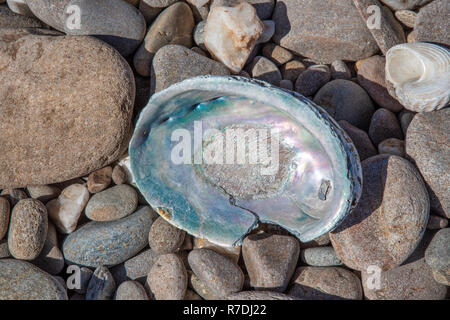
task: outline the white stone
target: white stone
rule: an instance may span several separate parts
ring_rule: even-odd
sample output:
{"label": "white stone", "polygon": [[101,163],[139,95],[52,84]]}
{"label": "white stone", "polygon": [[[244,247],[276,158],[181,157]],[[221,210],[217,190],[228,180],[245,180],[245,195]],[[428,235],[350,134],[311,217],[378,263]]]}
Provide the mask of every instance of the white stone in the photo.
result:
{"label": "white stone", "polygon": [[258,17],[255,8],[251,5],[247,3],[242,3],[234,7],[216,7],[211,10],[208,16],[204,33],[204,41],[205,45],[212,57],[221,62],[233,72],[238,73],[241,71],[260,37],[264,31],[264,25]]}
{"label": "white stone", "polygon": [[22,15],[28,16],[30,17],[34,17],[34,15],[29,8],[25,0],[7,0],[7,4],[10,9],[15,13]]}
{"label": "white stone", "polygon": [[65,188],[57,199],[51,200],[46,206],[50,217],[59,231],[66,234],[73,232],[76,228],[79,218],[89,199],[89,194],[88,190],[84,185],[78,184],[74,184]]}

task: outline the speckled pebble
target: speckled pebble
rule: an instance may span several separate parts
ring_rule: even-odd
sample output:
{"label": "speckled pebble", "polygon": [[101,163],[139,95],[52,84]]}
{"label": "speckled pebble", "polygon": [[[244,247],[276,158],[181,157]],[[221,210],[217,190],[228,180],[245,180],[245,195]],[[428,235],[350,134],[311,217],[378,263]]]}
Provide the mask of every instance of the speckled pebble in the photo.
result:
{"label": "speckled pebble", "polygon": [[284,64],[290,61],[294,58],[293,54],[287,50],[273,43],[267,43],[263,46],[262,51],[262,55],[267,58],[271,60],[273,62],[279,67]]}
{"label": "speckled pebble", "polygon": [[302,250],[300,256],[302,261],[308,265],[321,267],[336,266],[342,265],[342,261],[341,261],[332,247],[319,247],[315,248],[309,248]]}
{"label": "speckled pebble", "polygon": [[0,240],[0,259],[5,258],[7,258],[11,256],[10,252],[9,251],[8,246],[7,239],[2,239],[4,240]]}
{"label": "speckled pebble", "polygon": [[116,165],[113,170],[112,175],[112,180],[116,185],[120,185],[126,183],[127,181],[127,174],[123,167],[119,165]]}
{"label": "speckled pebble", "polygon": [[173,253],[179,250],[183,243],[185,238],[186,232],[182,230],[175,227],[161,217],[158,217],[152,225],[150,229],[149,236],[149,244],[151,249],[158,254],[162,254]]}
{"label": "speckled pebble", "polygon": [[205,300],[218,300],[219,298],[213,291],[206,286],[204,282],[200,279],[192,272],[190,272],[189,275],[189,286],[200,296]]}
{"label": "speckled pebble", "polygon": [[89,282],[86,294],[86,300],[110,300],[115,292],[116,286],[115,282],[113,277],[107,268],[103,266],[98,266],[94,272]]}
{"label": "speckled pebble", "polygon": [[137,255],[118,265],[112,268],[111,271],[118,285],[125,281],[130,280],[135,280],[141,283],[145,283],[146,278],[158,256],[159,255],[150,249],[146,249]]}
{"label": "speckled pebble", "polygon": [[60,190],[57,186],[51,185],[39,185],[37,186],[29,186],[28,185],[27,190],[30,195],[30,197],[38,200],[44,203],[44,204],[48,202],[50,200],[57,198],[61,192],[61,188]]}
{"label": "speckled pebble", "polygon": [[434,236],[428,247],[425,252],[425,260],[428,266],[432,269],[435,280],[447,286],[450,286],[450,228],[446,228],[437,232]]}
{"label": "speckled pebble", "polygon": [[112,176],[112,167],[108,166],[101,169],[95,171],[91,173],[88,177],[87,186],[90,193],[96,193],[100,192],[104,190],[111,184]]}
{"label": "speckled pebble", "polygon": [[65,265],[63,254],[59,248],[56,229],[54,225],[50,222],[48,222],[48,229],[47,236],[45,241],[44,246],[40,253],[38,257],[31,262],[43,270],[53,275],[56,275],[60,273],[64,267],[64,263]]}
{"label": "speckled pebble", "polygon": [[5,189],[1,191],[0,196],[2,196],[8,199],[12,208],[21,200],[29,198],[28,197],[24,190],[20,189]]}
{"label": "speckled pebble", "polygon": [[133,281],[126,281],[121,284],[117,289],[115,295],[115,300],[149,300],[149,299],[144,287],[139,282]]}

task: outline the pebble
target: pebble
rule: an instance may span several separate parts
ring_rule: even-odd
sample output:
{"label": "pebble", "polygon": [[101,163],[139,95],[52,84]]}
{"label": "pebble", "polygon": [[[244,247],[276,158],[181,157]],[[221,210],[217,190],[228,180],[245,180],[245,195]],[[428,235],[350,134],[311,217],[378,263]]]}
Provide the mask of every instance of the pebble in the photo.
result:
{"label": "pebble", "polygon": [[329,233],[326,233],[311,241],[307,242],[301,242],[300,240],[300,248],[303,249],[315,247],[320,247],[329,245],[330,243]]}
{"label": "pebble", "polygon": [[260,80],[265,81],[275,86],[279,86],[282,77],[281,73],[277,67],[273,62],[266,58],[261,56],[257,56],[252,61],[250,69],[250,73],[251,77]]}
{"label": "pebble", "polygon": [[391,10],[385,6],[381,6],[379,0],[353,0],[354,4],[360,13],[364,21],[369,21],[373,18],[374,12],[370,9],[376,6],[379,8],[379,15],[375,20],[379,22],[377,26],[368,28],[377,43],[383,54],[386,54],[389,49],[396,45],[406,42],[405,34],[401,25],[395,18]]}
{"label": "pebble", "polygon": [[383,3],[391,8],[395,11],[400,10],[409,10],[414,9],[420,6],[422,6],[434,0],[379,0]]}
{"label": "pebble", "polygon": [[[245,0],[245,2],[250,3],[256,10],[258,17],[262,20],[269,19],[272,15],[275,3],[275,0]],[[210,3],[210,7],[211,9],[218,6],[233,6],[243,1],[237,0],[211,0]]]}
{"label": "pebble", "polygon": [[396,138],[389,138],[385,140],[384,140],[378,144],[378,153],[381,154],[386,154],[395,155],[401,157],[405,157],[405,144],[403,140],[400,140]]}
{"label": "pebble", "polygon": [[310,0],[279,0],[276,4],[272,18],[276,25],[276,30],[273,38],[274,42],[298,55],[310,58],[319,63],[327,64],[337,60],[345,60],[354,61],[370,57],[378,50],[378,46],[369,30],[355,7],[351,1],[340,1],[328,0],[324,1]]}
{"label": "pebble", "polygon": [[448,225],[448,219],[441,217],[437,215],[430,214],[429,220],[428,222],[427,229],[431,230],[442,229],[447,227]]}
{"label": "pebble", "polygon": [[340,267],[299,267],[296,272],[293,278],[293,282],[288,292],[289,295],[302,299],[311,300],[362,300],[362,289],[360,279],[352,272]]}
{"label": "pebble", "polygon": [[122,185],[118,185],[105,190],[92,196],[86,206],[85,213],[88,218],[95,221],[114,221],[126,217],[135,211],[138,205],[138,196],[136,190],[132,187],[123,183]]}
{"label": "pebble", "polygon": [[151,70],[151,66],[152,60],[157,51],[165,45],[172,44],[182,45],[189,48],[193,46],[192,35],[195,24],[193,15],[189,6],[183,2],[177,2],[159,14],[155,21],[152,24],[145,38],[143,43],[135,53],[133,62],[137,72],[144,77],[149,77]]}
{"label": "pebble", "polygon": [[56,275],[60,273],[63,269],[65,264],[64,260],[64,256],[59,248],[56,229],[54,225],[49,221],[48,226],[47,236],[43,248],[40,253],[38,257],[30,262],[45,271],[52,275]]}
{"label": "pebble", "polygon": [[436,281],[445,285],[448,286],[450,285],[450,228],[444,228],[446,229],[439,230],[434,236],[425,252],[425,261],[430,268],[432,269],[434,278]]}
{"label": "pebble", "polygon": [[4,189],[0,194],[0,196],[2,196],[8,199],[11,206],[12,209],[20,200],[27,199],[28,197],[28,195],[21,189]]}
{"label": "pebble", "polygon": [[268,291],[243,291],[241,292],[235,293],[228,296],[223,299],[226,300],[249,300],[253,301],[264,300],[298,300],[295,297],[284,294],[278,292]]}
{"label": "pebble", "polygon": [[335,80],[336,79],[352,80],[351,79],[352,77],[351,72],[349,68],[345,62],[341,60],[337,60],[333,62],[332,62],[330,67],[331,71],[331,79]]}
{"label": "pebble", "polygon": [[8,246],[7,239],[5,238],[6,239],[0,240],[0,259],[5,258],[7,258],[11,256],[11,255],[9,251]]}
{"label": "pebble", "polygon": [[399,11],[395,11],[395,17],[404,25],[409,28],[414,28],[415,22],[417,18],[417,13],[413,11],[409,10],[397,10]]}
{"label": "pebble", "polygon": [[25,261],[10,259],[0,259],[0,283],[0,300],[68,300],[67,293],[64,287],[60,284],[58,280],[53,277],[32,264]]}
{"label": "pebble", "polygon": [[401,129],[397,119],[394,113],[384,108],[380,108],[373,114],[368,132],[371,139],[375,145],[377,145],[384,140],[391,138],[403,139],[403,133]]}
{"label": "pebble", "polygon": [[450,30],[450,24],[448,18],[450,14],[450,8],[448,0],[435,0],[421,9],[418,14],[414,27],[414,37],[416,42],[434,42],[450,46],[450,36],[448,30]]}
{"label": "pebble", "polygon": [[425,230],[429,214],[429,200],[425,186],[418,170],[408,161],[400,157],[388,155],[379,155],[362,161],[362,169],[364,182],[361,197],[356,207],[330,235],[331,242],[337,254],[346,266],[359,271],[365,271],[370,266],[376,266],[385,271],[392,269],[400,265],[414,250],[418,244]]}
{"label": "pebble", "polygon": [[87,183],[87,186],[90,193],[96,193],[100,192],[104,190],[111,184],[112,176],[112,167],[108,166],[101,169],[95,171],[89,175]]}
{"label": "pebble", "polygon": [[[3,151],[0,155],[0,186],[19,187],[31,185],[49,184],[83,176],[117,159],[127,146],[130,132],[135,90],[133,73],[125,60],[110,46],[95,38],[74,36],[68,37],[44,36],[38,29],[0,29],[0,60],[6,61],[5,67],[0,72],[0,82],[12,89],[0,92],[0,109],[4,110],[0,115],[0,135],[8,142],[2,145]],[[24,158],[23,150],[33,150],[32,154]],[[38,81],[29,74],[38,75]],[[33,1],[34,5],[42,1]],[[69,101],[71,107],[67,108]]]}
{"label": "pebble", "polygon": [[50,201],[46,205],[50,218],[55,224],[60,233],[66,234],[71,233],[76,229],[81,214],[89,200],[89,193],[86,187],[80,184],[72,184],[63,190],[58,198]]}
{"label": "pebble", "polygon": [[15,13],[26,16],[30,17],[34,17],[34,15],[29,8],[25,0],[6,0],[8,7]]}
{"label": "pebble", "polygon": [[294,84],[291,80],[285,79],[284,79],[280,81],[280,86],[279,84],[280,88],[281,88],[292,91],[294,90]]}
{"label": "pebble", "polygon": [[90,280],[86,293],[86,300],[110,300],[115,292],[116,286],[115,282],[113,277],[107,268],[103,266],[98,266],[94,272]]}
{"label": "pebble", "polygon": [[175,254],[169,253],[158,257],[153,266],[147,278],[147,285],[152,296],[157,300],[184,300],[188,282],[187,272],[183,262],[179,256]]}
{"label": "pebble", "polygon": [[188,284],[202,299],[207,300],[218,300],[219,298],[213,291],[206,286],[204,282],[197,277],[193,272],[189,272],[189,282]]}
{"label": "pebble", "polygon": [[378,105],[393,112],[398,112],[403,109],[403,106],[394,98],[390,95],[386,87],[385,78],[385,58],[378,55],[373,56],[362,61],[358,67],[357,76],[358,82]]}
{"label": "pebble", "polygon": [[12,256],[17,259],[28,260],[33,260],[39,255],[43,248],[47,236],[48,224],[48,217],[47,210],[43,204],[39,201],[34,199],[25,199],[20,201],[19,201],[13,209],[11,214],[9,231],[8,236],[8,244],[9,250]]}
{"label": "pebble", "polygon": [[10,206],[11,208],[9,201],[4,197],[0,197],[0,240],[4,238],[6,235],[8,231],[10,216]]}
{"label": "pebble", "polygon": [[196,22],[201,21],[206,19],[209,13],[209,0],[186,0],[189,5],[193,13]]}
{"label": "pebble", "polygon": [[206,23],[206,20],[203,20],[196,25],[193,32],[193,36],[195,44],[200,48],[205,51],[207,51],[207,48],[205,47],[204,40],[204,31]]}
{"label": "pebble", "polygon": [[333,117],[337,120],[345,120],[357,127],[363,130],[367,130],[369,127],[370,121],[375,110],[372,102],[369,96],[364,89],[352,81],[339,79],[328,83],[318,91],[314,98],[314,102],[321,106]]}
{"label": "pebble", "polygon": [[[96,37],[112,46],[124,56],[130,55],[139,45],[142,41],[145,35],[146,27],[145,19],[142,15],[136,8],[122,0],[102,0],[94,2],[86,1],[76,2],[81,14],[88,12],[82,16],[79,26],[71,24],[70,15],[66,15],[66,8],[71,4],[71,0],[61,0],[56,4],[51,0],[36,0],[27,2],[28,6],[36,17],[50,26],[59,31],[64,32],[68,35],[91,35]],[[68,19],[62,19],[65,15]]]}
{"label": "pebble", "polygon": [[169,87],[171,85],[192,77],[203,75],[220,75],[225,76],[230,74],[227,68],[222,64],[196,53],[191,50],[179,45],[167,45],[160,49],[156,54],[153,60],[151,92],[158,92]]}
{"label": "pebble", "polygon": [[258,38],[257,43],[266,43],[270,41],[273,36],[275,32],[275,25],[274,21],[270,20],[266,20],[262,21],[264,25],[264,30],[260,37]]}
{"label": "pebble", "polygon": [[145,283],[146,278],[159,254],[150,249],[146,249],[137,255],[114,267],[111,270],[116,283],[120,284],[128,280],[135,280],[141,283]]}
{"label": "pebble", "polygon": [[214,244],[203,238],[194,238],[193,241],[193,248],[196,249],[200,249],[204,248],[206,249],[210,249],[222,255],[227,257],[237,264],[239,260],[241,253],[241,246],[225,247],[224,247]]}
{"label": "pebble", "polygon": [[283,79],[292,81],[294,84],[298,78],[299,78],[300,74],[304,72],[306,69],[305,65],[300,61],[298,60],[292,60],[282,65],[280,69],[282,74]]}
{"label": "pebble", "polygon": [[308,67],[305,71],[300,74],[295,83],[295,90],[301,94],[305,96],[312,96],[323,86],[330,81],[331,77],[331,72],[328,66],[324,65],[315,65]]}
{"label": "pebble", "polygon": [[44,203],[44,204],[51,200],[56,198],[60,195],[61,191],[57,186],[51,185],[38,185],[36,186],[27,186],[27,190],[31,198],[36,199]]}
{"label": "pebble", "polygon": [[144,287],[139,282],[133,281],[126,281],[119,285],[115,294],[115,300],[149,300],[149,299]]}
{"label": "pebble", "polygon": [[330,247],[325,247],[309,248],[302,250],[300,256],[302,261],[308,265],[311,266],[325,267],[332,266],[337,266],[342,265],[342,261],[337,257],[336,253],[331,245]]}
{"label": "pebble", "polygon": [[400,123],[402,130],[403,133],[406,137],[407,130],[411,122],[415,115],[415,113],[411,111],[404,109],[398,114],[398,119]]}
{"label": "pebble", "polygon": [[377,150],[370,139],[366,132],[354,126],[345,120],[341,120],[337,122],[345,131],[349,136],[353,142],[356,148],[359,155],[361,161],[371,157],[377,155]]}
{"label": "pebble", "polygon": [[127,217],[119,220],[107,222],[99,222],[95,221],[87,223],[74,232],[67,236],[63,244],[63,253],[66,261],[85,266],[92,267],[96,267],[101,265],[110,266],[114,266],[129,259],[145,248],[148,243],[148,235],[151,225],[156,218],[156,213],[149,207],[144,207]]}
{"label": "pebble", "polygon": [[413,159],[424,179],[427,185],[429,191],[432,210],[446,218],[450,218],[450,194],[447,189],[450,184],[450,174],[449,149],[448,149],[450,133],[450,108],[440,110],[428,113],[416,114],[409,126],[406,137],[406,154]]}
{"label": "pebble", "polygon": [[248,274],[250,278],[250,286],[258,290],[268,290],[280,292],[285,291],[289,281],[293,274],[299,257],[300,249],[299,241],[295,238],[290,236],[274,235],[263,233],[248,236],[243,240],[242,251],[243,257]]}
{"label": "pebble", "polygon": [[127,174],[123,167],[119,165],[115,165],[113,170],[112,173],[112,181],[117,185],[125,184],[127,181]]}
{"label": "pebble", "polygon": [[80,280],[78,288],[76,288],[73,290],[79,294],[85,295],[88,289],[89,284],[94,272],[90,269],[86,267],[81,267],[80,270]]}
{"label": "pebble", "polygon": [[152,225],[150,229],[149,236],[149,244],[151,249],[158,254],[163,254],[174,253],[180,249],[184,241],[186,234],[186,232],[172,225],[163,218],[159,216]]}
{"label": "pebble", "polygon": [[262,48],[262,55],[265,57],[269,59],[278,67],[290,61],[294,58],[293,54],[287,50],[273,43],[270,43],[270,42],[265,44]]}
{"label": "pebble", "polygon": [[0,28],[45,28],[45,24],[35,18],[21,15],[15,13],[6,7],[0,6]]}
{"label": "pebble", "polygon": [[140,11],[143,15],[148,25],[150,25],[153,20],[158,16],[163,9],[168,7],[176,3],[179,0],[140,0],[139,9]]}
{"label": "pebble", "polygon": [[188,256],[189,265],[197,277],[218,297],[223,297],[233,293],[241,291],[244,281],[244,275],[241,268],[228,258],[210,249],[195,249],[190,252]]}

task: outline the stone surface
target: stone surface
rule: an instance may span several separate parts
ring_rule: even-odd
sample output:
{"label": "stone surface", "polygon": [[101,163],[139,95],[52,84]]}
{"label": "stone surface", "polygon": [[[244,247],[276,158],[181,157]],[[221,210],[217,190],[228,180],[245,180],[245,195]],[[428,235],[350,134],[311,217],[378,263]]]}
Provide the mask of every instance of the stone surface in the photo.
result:
{"label": "stone surface", "polygon": [[308,265],[321,267],[336,266],[342,265],[342,261],[337,257],[336,253],[332,247],[318,247],[316,248],[309,248],[302,250],[300,256],[302,261]]}
{"label": "stone surface", "polygon": [[158,217],[152,225],[150,229],[149,236],[149,244],[151,249],[155,252],[159,254],[163,254],[172,253],[178,251],[181,247],[184,241],[186,234],[186,232],[182,230],[175,227],[161,217]]}
{"label": "stone surface", "polygon": [[397,119],[394,113],[384,108],[380,108],[373,114],[368,132],[371,139],[376,146],[381,142],[386,139],[391,138],[403,139],[403,133],[401,129]]}
{"label": "stone surface", "polygon": [[409,126],[406,137],[406,154],[414,160],[427,185],[429,191],[432,209],[445,217],[450,218],[450,194],[447,189],[450,184],[450,151],[448,147],[450,138],[450,109],[446,108],[438,111],[416,115]]}
{"label": "stone surface", "polygon": [[49,221],[48,226],[47,236],[42,250],[37,258],[31,261],[36,266],[52,275],[56,275],[60,273],[63,269],[65,264],[64,260],[64,256],[59,248],[56,229],[54,225]]}
{"label": "stone surface", "polygon": [[189,253],[188,258],[189,266],[195,274],[217,297],[223,297],[235,292],[239,292],[243,287],[244,277],[242,270],[233,262],[228,258],[210,249],[195,249]]}
{"label": "stone surface", "polygon": [[294,275],[292,284],[288,292],[289,295],[302,299],[313,300],[362,300],[362,289],[360,280],[355,274],[348,270],[338,267],[299,267]]}
{"label": "stone surface", "polygon": [[358,82],[369,94],[374,101],[380,106],[393,112],[398,112],[403,109],[403,106],[395,99],[390,95],[386,87],[385,78],[385,58],[377,55],[374,56],[362,61],[358,68],[357,76]]}
{"label": "stone surface", "polygon": [[323,86],[330,81],[331,77],[331,72],[328,66],[324,65],[315,65],[308,67],[305,71],[300,74],[295,83],[295,90],[301,94],[305,96],[312,96]]}
{"label": "stone surface", "polygon": [[362,271],[374,265],[384,271],[392,269],[400,265],[414,250],[422,237],[425,230],[429,214],[429,201],[427,192],[421,176],[416,168],[408,161],[400,157],[387,155],[379,155],[362,161],[363,178],[364,182],[361,197],[357,206],[330,235],[332,244],[337,254],[345,265],[353,269]]}
{"label": "stone surface", "polygon": [[333,117],[337,120],[344,120],[361,129],[366,130],[369,128],[370,120],[374,111],[374,106],[369,96],[362,88],[352,81],[338,79],[328,83],[318,91],[314,98],[314,102],[321,106]]}
{"label": "stone surface", "polygon": [[186,269],[180,257],[175,254],[166,254],[158,257],[154,264],[147,278],[147,285],[152,296],[157,300],[183,300],[186,292],[188,280]]}
{"label": "stone surface", "polygon": [[196,249],[200,249],[204,248],[206,249],[210,249],[222,255],[227,257],[233,261],[237,264],[239,260],[241,252],[241,246],[225,247],[224,247],[214,244],[203,238],[194,238],[193,241],[193,248]]}
{"label": "stone surface", "polygon": [[13,12],[9,8],[0,6],[0,28],[44,28],[45,24],[33,17],[24,16]]}
{"label": "stone surface", "polygon": [[7,258],[11,256],[11,255],[9,251],[8,246],[7,239],[5,238],[6,239],[0,240],[0,259],[5,258]]}
{"label": "stone surface", "polygon": [[251,4],[256,9],[258,16],[261,20],[268,19],[272,16],[273,8],[274,10],[275,0],[210,0],[210,9],[220,6],[234,6],[242,2],[246,2]]}
{"label": "stone surface", "polygon": [[320,247],[329,245],[330,243],[329,233],[327,233],[311,241],[305,243],[300,241],[300,248],[303,249],[315,247]]}
{"label": "stone surface", "polygon": [[178,1],[179,0],[140,0],[139,9],[145,18],[146,21],[149,26],[151,23],[158,15],[163,9],[172,5]]}
{"label": "stone surface", "polygon": [[149,299],[144,287],[139,282],[133,281],[126,281],[119,285],[119,286],[116,291],[115,296],[115,300],[149,300]]}
{"label": "stone surface", "polygon": [[198,294],[193,291],[189,289],[187,289],[186,292],[184,299],[185,300],[191,300],[189,301],[198,300],[203,300]]}
{"label": "stone surface", "polygon": [[50,218],[55,224],[57,228],[61,233],[66,234],[75,231],[76,227],[81,214],[89,200],[89,193],[86,187],[80,184],[72,184],[63,190],[58,198],[50,201],[46,205]]}
{"label": "stone surface", "polygon": [[207,51],[207,48],[205,47],[204,40],[204,31],[206,24],[206,20],[203,20],[196,25],[194,29],[193,34],[194,41],[198,47],[205,51]]}
{"label": "stone surface", "polygon": [[34,15],[29,8],[25,0],[8,0],[6,1],[9,8],[14,12],[21,15],[32,17],[34,17]]}
{"label": "stone surface", "polygon": [[381,154],[387,154],[396,155],[401,157],[405,157],[405,144],[403,140],[400,140],[396,138],[389,138],[385,140],[384,140],[378,144],[378,153]]}
{"label": "stone surface", "polygon": [[125,217],[134,212],[138,205],[138,196],[136,190],[132,187],[123,183],[122,185],[118,185],[105,190],[92,196],[86,206],[85,213],[88,218],[95,221],[114,221]]}
{"label": "stone surface", "polygon": [[394,10],[414,9],[418,7],[422,6],[432,1],[433,0],[381,0],[384,4],[388,6]]}
{"label": "stone surface", "polygon": [[448,18],[450,14],[450,8],[448,0],[435,0],[420,10],[414,25],[414,37],[416,42],[434,42],[450,46],[450,36],[448,30],[450,30],[450,23]]}
{"label": "stone surface", "polygon": [[275,32],[275,23],[271,20],[265,20],[263,21],[262,21],[264,26],[264,30],[260,37],[258,38],[257,42],[258,44],[262,43],[266,43],[270,41],[273,36]]}
{"label": "stone surface", "polygon": [[278,292],[266,291],[243,291],[241,292],[235,293],[228,296],[223,299],[226,300],[249,300],[253,301],[264,300],[297,300],[295,297],[284,294]]}
{"label": "stone surface", "polygon": [[450,228],[446,228],[437,232],[434,236],[425,252],[425,261],[429,267],[433,270],[434,279],[438,282],[448,286],[450,285]]}
{"label": "stone surface", "polygon": [[30,185],[54,183],[85,175],[117,159],[128,143],[135,90],[132,71],[125,60],[111,47],[97,39],[86,37],[59,37],[39,35],[40,31],[29,29],[0,29],[0,82],[4,84],[0,89],[0,143],[4,151],[0,154],[0,187],[18,187]]}
{"label": "stone surface", "polygon": [[354,144],[356,148],[359,155],[361,161],[373,156],[377,155],[377,150],[370,139],[366,132],[354,126],[345,120],[341,120],[337,122],[345,131],[350,137]]}
{"label": "stone surface", "polygon": [[123,184],[127,182],[127,174],[125,170],[120,165],[116,165],[113,170],[112,174],[112,178],[113,182],[117,185],[119,185]]}
{"label": "stone surface", "polygon": [[87,186],[90,193],[97,193],[104,190],[105,189],[110,185],[112,178],[112,167],[108,166],[101,169],[95,171],[89,175],[87,183]]}
{"label": "stone surface", "polygon": [[55,278],[30,263],[23,261],[11,259],[1,259],[0,262],[0,286],[0,300],[68,300],[66,289]]}
{"label": "stone surface", "polygon": [[141,75],[146,77],[150,76],[152,59],[158,50],[164,46],[170,44],[175,44],[182,45],[188,48],[192,47],[193,43],[192,39],[192,35],[194,27],[194,18],[191,10],[187,4],[183,2],[177,2],[160,13],[157,18],[152,24],[145,38],[143,43],[135,53],[133,62],[137,72]]}
{"label": "stone surface", "polygon": [[116,283],[120,284],[125,281],[130,280],[135,280],[141,283],[145,283],[146,278],[158,256],[159,255],[150,249],[147,249],[135,256],[116,266],[111,269],[111,271],[116,281]]}
{"label": "stone surface", "polygon": [[277,67],[273,62],[266,58],[261,56],[256,56],[253,60],[251,64],[250,73],[251,77],[260,80],[267,82],[275,86],[279,86],[279,84],[282,79],[281,73]]}
{"label": "stone surface", "polygon": [[229,75],[228,69],[222,64],[194,52],[182,46],[176,45],[167,45],[159,50],[154,57],[152,66],[151,87],[151,92],[158,92],[170,86],[171,85],[189,78],[202,75],[220,75],[224,76]]}
{"label": "stone surface", "polygon": [[246,237],[243,242],[242,249],[243,257],[248,274],[250,278],[250,286],[258,290],[269,290],[273,291],[284,292],[295,270],[299,256],[300,250],[299,241],[295,238],[290,236],[274,235],[264,233],[252,235]]}
{"label": "stone surface", "polygon": [[377,0],[353,0],[354,4],[360,13],[363,20],[369,24],[373,18],[374,12],[370,9],[375,6],[379,8],[379,15],[378,20],[374,20],[380,24],[368,28],[372,34],[379,47],[384,55],[392,47],[398,44],[405,43],[406,39],[405,34],[401,25],[395,18],[391,10],[383,5]]}
{"label": "stone surface", "polygon": [[417,13],[413,11],[409,10],[397,10],[399,11],[395,11],[395,17],[404,25],[409,28],[413,28],[415,24],[415,22],[417,18]]}
{"label": "stone surface", "polygon": [[156,213],[149,207],[143,207],[133,214],[125,218],[119,220],[107,222],[90,222],[84,225],[66,238],[63,244],[63,253],[66,261],[90,267],[95,267],[103,265],[108,266],[113,266],[125,261],[132,257],[142,250],[148,244],[148,233],[152,223],[156,217]]}
{"label": "stone surface", "polygon": [[115,282],[113,277],[107,268],[103,266],[98,266],[94,272],[89,282],[86,294],[86,300],[110,300],[115,292],[116,286]]}
{"label": "stone surface", "polygon": [[0,196],[2,196],[8,200],[12,208],[13,207],[21,200],[29,198],[28,197],[24,190],[20,189],[5,189],[1,191]]}
{"label": "stone surface", "polygon": [[264,29],[264,25],[258,17],[255,8],[244,2],[234,7],[224,7],[218,6],[211,9],[207,19],[204,31],[204,43],[213,58],[221,62],[236,74],[242,70],[258,40],[263,33]]}
{"label": "stone surface", "polygon": [[280,70],[282,74],[283,79],[284,79],[292,81],[295,85],[296,80],[297,80],[301,73],[303,73],[306,69],[305,65],[300,61],[298,60],[293,60],[288,62],[281,66]]}
{"label": "stone surface", "polygon": [[133,6],[121,0],[77,1],[76,5],[78,6],[81,20],[77,21],[76,14],[77,10],[68,11],[67,7],[72,4],[70,0],[62,0],[55,2],[52,0],[37,0],[26,2],[33,13],[33,14],[41,20],[55,29],[64,32],[68,35],[92,35],[104,41],[115,48],[124,56],[128,56],[138,47],[145,35],[146,27],[145,20],[141,13]]}
{"label": "stone surface", "polygon": [[272,18],[276,24],[276,30],[273,41],[299,55],[310,58],[319,63],[331,63],[336,60],[347,60],[354,61],[372,56],[378,49],[377,45],[366,25],[351,1],[324,0],[320,2],[316,0],[278,0]]}
{"label": "stone surface", "polygon": [[294,85],[292,81],[287,79],[284,79],[280,81],[279,87],[285,89],[293,91],[294,89]]}
{"label": "stone surface", "polygon": [[435,215],[433,215],[431,214],[428,222],[427,229],[431,230],[442,229],[447,227],[448,225],[448,219]]}
{"label": "stone surface", "polygon": [[334,81],[334,79],[338,79],[351,80],[352,74],[351,76],[351,72],[349,68],[345,62],[341,60],[337,60],[332,62],[331,67],[331,77]]}
{"label": "stone surface", "polygon": [[271,60],[273,62],[279,67],[284,64],[290,61],[294,58],[293,54],[287,50],[273,43],[268,43],[263,46],[262,51],[262,55],[267,58]]}
{"label": "stone surface", "polygon": [[204,282],[197,277],[191,270],[189,273],[189,282],[188,284],[202,299],[207,300],[218,300],[219,298],[213,291],[206,286]]}
{"label": "stone surface", "polygon": [[0,240],[4,238],[6,235],[8,231],[10,216],[10,206],[11,208],[9,201],[4,197],[0,197]]}
{"label": "stone surface", "polygon": [[398,119],[400,123],[402,130],[403,133],[406,137],[407,130],[411,122],[415,115],[415,113],[405,109],[403,109],[398,115]]}
{"label": "stone surface", "polygon": [[38,200],[44,203],[44,204],[48,202],[48,201],[56,198],[60,195],[61,191],[57,186],[49,185],[38,185],[36,186],[27,186],[27,190],[30,195],[30,197]]}
{"label": "stone surface", "polygon": [[17,259],[28,260],[33,260],[39,255],[43,248],[47,236],[48,226],[48,217],[47,210],[43,204],[39,201],[34,199],[25,199],[18,202],[12,211],[10,219],[10,225],[8,235],[8,244],[9,250],[12,256]]}

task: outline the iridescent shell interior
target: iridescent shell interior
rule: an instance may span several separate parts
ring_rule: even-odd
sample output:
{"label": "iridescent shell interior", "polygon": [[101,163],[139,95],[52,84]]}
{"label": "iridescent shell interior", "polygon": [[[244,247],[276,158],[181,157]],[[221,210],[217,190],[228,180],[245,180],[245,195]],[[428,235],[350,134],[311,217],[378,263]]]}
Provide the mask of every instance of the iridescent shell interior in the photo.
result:
{"label": "iridescent shell interior", "polygon": [[[148,104],[140,116],[129,148],[131,167],[137,186],[151,206],[169,222],[195,236],[205,238],[214,243],[226,246],[239,245],[244,237],[261,222],[279,225],[296,235],[302,242],[307,242],[332,230],[357,203],[361,190],[361,170],[359,158],[351,141],[341,128],[317,105],[300,95],[279,89],[262,82],[238,77],[203,76],[186,80],[152,96]],[[259,143],[263,142],[272,148],[265,153],[269,162],[251,162],[249,150],[252,142],[257,146],[258,153],[265,152]],[[243,140],[225,138],[230,133],[244,133]],[[189,146],[190,154],[179,146]],[[244,155],[240,162],[236,159],[243,151]],[[188,161],[180,163],[179,156]],[[213,161],[219,159],[228,159],[233,161]],[[217,150],[223,150],[223,154],[218,154]],[[244,144],[245,149],[237,149]]]}

